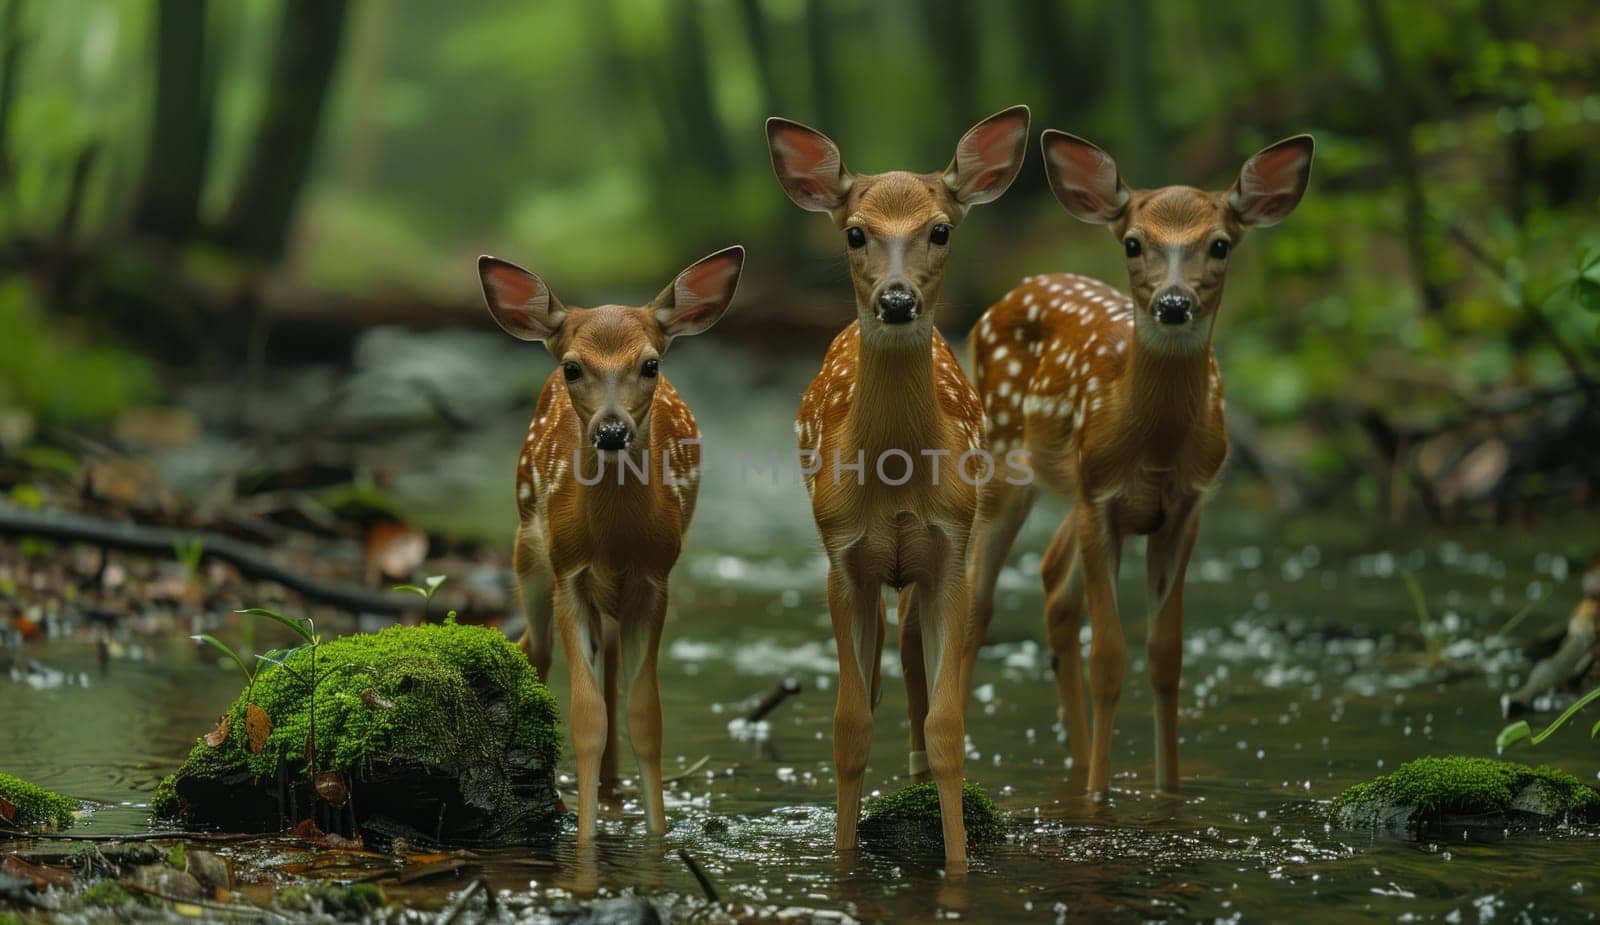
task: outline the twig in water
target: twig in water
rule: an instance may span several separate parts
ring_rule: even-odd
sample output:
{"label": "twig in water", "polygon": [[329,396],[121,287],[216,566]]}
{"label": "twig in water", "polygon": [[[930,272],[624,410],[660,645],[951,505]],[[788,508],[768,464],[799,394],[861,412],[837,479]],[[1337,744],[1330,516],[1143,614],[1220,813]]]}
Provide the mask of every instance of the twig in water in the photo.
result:
{"label": "twig in water", "polygon": [[685,849],[679,848],[677,854],[698,882],[709,902],[717,905],[721,901],[715,886],[699,863]]}
{"label": "twig in water", "polygon": [[484,892],[486,896],[490,895],[482,880],[476,879],[468,884],[457,899],[449,908],[442,913],[438,921],[438,925],[453,925],[466,909],[477,893]]}
{"label": "twig in water", "polygon": [[788,698],[800,692],[801,685],[798,679],[793,677],[785,677],[778,686],[750,711],[745,718],[747,722],[752,723],[758,722],[763,719]]}
{"label": "twig in water", "polygon": [[693,763],[683,770],[673,775],[663,778],[663,783],[675,783],[683,780],[695,774],[705,766],[709,761],[709,755],[705,755]]}

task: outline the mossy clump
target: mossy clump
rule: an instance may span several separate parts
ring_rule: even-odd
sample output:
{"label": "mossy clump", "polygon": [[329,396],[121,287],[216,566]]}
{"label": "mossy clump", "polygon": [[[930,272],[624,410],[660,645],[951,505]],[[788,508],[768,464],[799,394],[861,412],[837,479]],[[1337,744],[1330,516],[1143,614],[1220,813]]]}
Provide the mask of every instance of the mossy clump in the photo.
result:
{"label": "mossy clump", "polygon": [[1487,758],[1449,756],[1420,758],[1405,764],[1392,773],[1346,789],[1331,805],[1335,819],[1345,826],[1426,829],[1445,827],[1485,827],[1500,828],[1573,818],[1581,820],[1600,820],[1600,792],[1562,771],[1546,766],[1536,768]]}
{"label": "mossy clump", "polygon": [[287,887],[277,894],[277,904],[289,912],[320,913],[342,919],[360,919],[383,907],[387,899],[381,888],[374,884],[366,883],[338,884],[326,881],[318,881],[302,886]]}
{"label": "mossy clump", "polygon": [[[867,847],[896,851],[931,852],[944,850],[938,790],[932,780],[907,786],[897,791],[868,800],[858,833],[862,843]],[[963,782],[963,816],[969,848],[997,843],[1004,840],[1004,828],[998,809],[984,790],[973,782]]]}
{"label": "mossy clump", "polygon": [[14,776],[0,772],[0,796],[15,809],[15,818],[9,822],[13,826],[27,828],[66,829],[72,825],[77,803],[68,797],[48,791]]}
{"label": "mossy clump", "polygon": [[83,904],[87,906],[117,909],[131,905],[151,906],[155,904],[154,899],[145,894],[140,894],[132,892],[113,879],[103,879],[90,886],[81,897]]}
{"label": "mossy clump", "polygon": [[306,758],[314,753],[315,772],[338,772],[363,825],[374,820],[379,833],[495,842],[534,817],[548,816],[559,804],[552,774],[559,750],[556,704],[520,651],[495,629],[451,624],[396,627],[300,647],[260,672],[226,712],[226,737],[215,747],[201,739],[174,777],[160,784],[153,800],[156,814],[190,823],[241,830],[270,830],[308,816],[316,799]]}

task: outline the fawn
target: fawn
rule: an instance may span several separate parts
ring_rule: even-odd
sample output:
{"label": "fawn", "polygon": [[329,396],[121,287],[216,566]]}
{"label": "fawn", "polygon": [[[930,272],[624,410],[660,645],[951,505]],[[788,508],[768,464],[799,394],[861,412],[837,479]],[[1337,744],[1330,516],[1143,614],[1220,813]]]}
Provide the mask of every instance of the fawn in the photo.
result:
{"label": "fawn", "polygon": [[536,274],[494,257],[480,257],[479,270],[489,310],[504,331],[523,340],[543,342],[560,364],[545,383],[517,465],[516,494],[520,522],[513,561],[529,626],[519,643],[542,679],[547,677],[552,655],[552,615],[571,671],[570,719],[579,790],[579,844],[594,838],[599,787],[616,784],[618,681],[629,682],[628,722],[650,833],[666,830],[660,764],[662,737],[657,662],[667,603],[668,581],[696,503],[700,459],[696,419],[661,371],[661,358],[674,338],[703,332],[715,324],[731,304],[745,254],[736,246],[711,254],[684,270],[649,305],[567,309]]}
{"label": "fawn", "polygon": [[[1112,158],[1096,145],[1064,133],[1046,130],[1042,140],[1048,178],[1058,200],[1079,220],[1109,226],[1125,250],[1132,298],[1101,281],[1069,274],[1031,276],[987,311],[972,333],[973,362],[995,453],[1023,446],[1041,482],[1068,498],[1072,506],[1044,555],[1045,619],[1076,784],[1097,795],[1107,792],[1113,715],[1125,676],[1125,644],[1118,614],[1115,584],[1125,537],[1146,535],[1149,675],[1155,692],[1156,776],[1160,788],[1174,792],[1179,784],[1176,717],[1182,654],[1182,589],[1203,502],[1218,477],[1227,452],[1222,386],[1210,342],[1229,260],[1246,229],[1275,224],[1294,210],[1308,183],[1314,143],[1306,134],[1281,141],[1249,158],[1232,188],[1215,194],[1184,186],[1134,191],[1124,183]],[[995,584],[1006,556],[1037,495],[1036,487],[997,479],[984,485],[969,574],[974,593],[974,626],[980,635],[993,616]],[[1085,715],[1079,632],[1085,600],[1090,618],[1089,688],[1093,703],[1092,747]]]}
{"label": "fawn", "polygon": [[828,601],[841,669],[833,729],[838,813],[835,845],[842,850],[854,848],[862,787],[880,686],[879,663],[886,626],[882,586],[899,588],[900,651],[909,701],[912,778],[937,782],[947,863],[952,871],[964,868],[966,855],[961,793],[964,753],[963,689],[959,675],[969,616],[964,561],[977,501],[971,454],[985,452],[981,405],[932,319],[952,235],[971,206],[998,198],[1013,181],[1025,156],[1029,114],[1021,105],[986,119],[964,135],[944,172],[859,174],[848,171],[834,142],[811,128],[779,118],[768,119],[767,133],[775,174],[788,196],[803,209],[827,213],[844,236],[856,301],[856,320],[832,341],[820,372],[803,395],[796,430],[813,512],[829,562]]}

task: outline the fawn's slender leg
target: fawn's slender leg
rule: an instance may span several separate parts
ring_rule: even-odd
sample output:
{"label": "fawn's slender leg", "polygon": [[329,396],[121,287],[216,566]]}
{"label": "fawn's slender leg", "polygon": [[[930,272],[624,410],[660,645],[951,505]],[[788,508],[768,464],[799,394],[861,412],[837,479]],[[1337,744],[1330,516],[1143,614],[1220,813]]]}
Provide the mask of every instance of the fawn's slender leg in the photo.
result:
{"label": "fawn's slender leg", "polygon": [[640,618],[631,622],[622,637],[622,664],[629,678],[628,725],[632,747],[641,775],[640,788],[651,834],[663,834],[666,828],[661,765],[662,741],[662,718],[658,669],[659,647],[665,620],[666,589],[653,590],[646,604],[640,608]]}
{"label": "fawn's slender leg", "polygon": [[964,715],[967,690],[962,656],[970,638],[964,634],[970,615],[970,602],[965,577],[966,551],[962,543],[949,550],[940,574],[930,581],[924,635],[924,663],[932,680],[929,713],[925,724],[929,768],[939,792],[947,872],[964,873],[967,859],[962,794],[965,751]]}
{"label": "fawn's slender leg", "polygon": [[518,580],[518,588],[527,627],[518,644],[538,674],[540,682],[548,684],[553,650],[553,582],[542,552],[527,533],[529,526],[525,525],[518,530],[513,557],[513,568]]}
{"label": "fawn's slender leg", "polygon": [[1030,485],[1012,485],[1002,479],[991,479],[980,488],[979,507],[972,536],[966,582],[972,602],[972,618],[968,623],[968,636],[962,654],[962,688],[970,690],[976,660],[994,615],[996,584],[1010,550],[1036,499],[1036,490]]}
{"label": "fawn's slender leg", "polygon": [[595,836],[601,761],[608,737],[606,706],[599,674],[604,668],[603,633],[598,615],[587,606],[566,582],[558,587],[555,603],[562,641],[569,668],[570,680],[570,700],[569,713],[579,791],[579,818],[578,841],[581,846],[591,843]]}
{"label": "fawn's slender leg", "polygon": [[1147,652],[1151,682],[1155,697],[1156,780],[1160,789],[1177,792],[1180,779],[1178,749],[1177,710],[1183,657],[1182,636],[1183,587],[1199,524],[1199,512],[1191,502],[1180,516],[1174,516],[1148,540],[1147,561],[1147,588],[1150,612]]}
{"label": "fawn's slender leg", "polygon": [[1042,559],[1041,570],[1046,596],[1044,616],[1048,643],[1051,649],[1056,684],[1072,767],[1069,777],[1069,788],[1079,790],[1085,788],[1090,762],[1090,735],[1085,703],[1084,675],[1080,636],[1084,599],[1073,515],[1069,512],[1058,528]]}
{"label": "fawn's slender leg", "polygon": [[602,685],[607,721],[607,738],[600,765],[600,793],[608,800],[615,798],[618,792],[621,724],[618,710],[620,675],[619,666],[621,645],[619,624],[617,620],[609,616],[601,620],[603,639],[603,654],[604,664]]}
{"label": "fawn's slender leg", "polygon": [[930,779],[926,752],[925,725],[929,704],[929,691],[924,661],[923,634],[915,585],[909,585],[900,592],[897,613],[899,628],[899,653],[906,690],[909,722],[910,753],[908,763],[909,780],[913,783],[920,783]]}
{"label": "fawn's slender leg", "polygon": [[1115,586],[1120,557],[1121,538],[1110,529],[1104,512],[1087,499],[1080,498],[1074,512],[1086,602],[1092,629],[1090,652],[1090,689],[1093,711],[1092,743],[1087,787],[1092,794],[1109,793],[1110,761],[1114,716],[1126,673],[1126,644],[1118,613]]}
{"label": "fawn's slender leg", "polygon": [[830,567],[828,589],[830,611],[840,663],[839,685],[834,718],[833,741],[837,791],[836,848],[854,849],[863,782],[873,732],[871,694],[877,672],[876,666],[867,663],[881,652],[881,593],[876,585],[851,574],[837,564]]}

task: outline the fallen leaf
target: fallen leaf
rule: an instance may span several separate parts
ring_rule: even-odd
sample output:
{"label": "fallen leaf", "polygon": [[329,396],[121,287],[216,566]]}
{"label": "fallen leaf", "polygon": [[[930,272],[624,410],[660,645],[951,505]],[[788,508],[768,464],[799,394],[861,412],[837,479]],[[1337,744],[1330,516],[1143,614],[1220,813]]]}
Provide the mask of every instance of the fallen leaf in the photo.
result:
{"label": "fallen leaf", "polygon": [[335,807],[340,807],[349,800],[349,793],[341,774],[336,771],[325,771],[319,773],[315,776],[314,785],[317,792],[325,801]]}
{"label": "fallen leaf", "polygon": [[31,881],[35,889],[43,889],[48,886],[65,886],[71,883],[74,874],[69,869],[29,863],[13,853],[0,866],[0,870]]}
{"label": "fallen leaf", "polygon": [[419,865],[433,864],[447,859],[453,856],[452,854],[440,852],[438,853],[416,854],[410,854],[405,856],[405,860],[408,864]]}
{"label": "fallen leaf", "polygon": [[8,800],[4,796],[0,796],[0,818],[9,823],[15,824],[17,815],[16,807]]}
{"label": "fallen leaf", "polygon": [[402,524],[391,522],[381,522],[374,525],[367,535],[364,547],[364,555],[367,572],[373,580],[403,580],[412,575],[425,561],[428,549],[428,538],[421,532]]}
{"label": "fallen leaf", "polygon": [[247,705],[245,728],[252,753],[258,753],[262,750],[273,727],[272,721],[264,709],[252,702]]}
{"label": "fallen leaf", "polygon": [[220,717],[216,728],[203,737],[205,744],[211,748],[217,748],[224,744],[227,740],[231,731],[231,713],[224,713]]}
{"label": "fallen leaf", "polygon": [[382,709],[392,709],[394,705],[393,701],[386,698],[379,694],[373,688],[367,688],[362,691],[361,696],[363,701],[370,707]]}
{"label": "fallen leaf", "polygon": [[324,837],[324,834],[312,819],[308,818],[303,820],[290,831],[289,836],[293,838],[312,840],[318,840]]}

